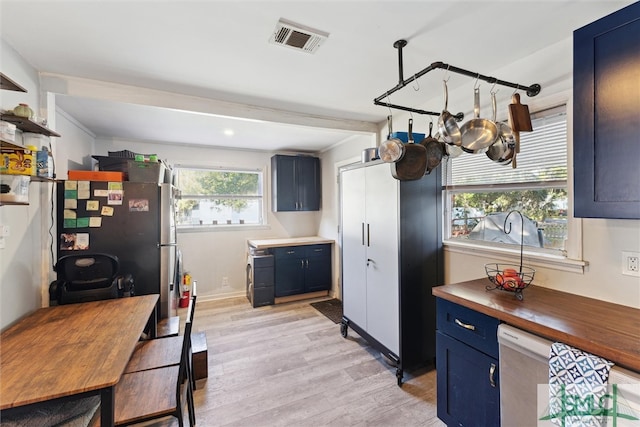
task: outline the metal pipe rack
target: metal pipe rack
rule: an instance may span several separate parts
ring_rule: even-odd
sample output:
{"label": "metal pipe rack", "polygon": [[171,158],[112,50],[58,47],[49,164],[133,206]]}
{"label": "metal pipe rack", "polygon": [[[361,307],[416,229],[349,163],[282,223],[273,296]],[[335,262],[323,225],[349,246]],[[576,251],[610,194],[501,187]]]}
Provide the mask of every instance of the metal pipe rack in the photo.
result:
{"label": "metal pipe rack", "polygon": [[[411,77],[405,80],[403,76],[403,59],[402,50],[407,44],[406,40],[401,39],[395,42],[392,46],[398,50],[398,62],[399,80],[398,84],[381,95],[374,99],[374,104],[400,110],[421,114],[438,116],[442,113],[419,109],[393,104],[388,102],[388,96],[403,88],[429,72],[436,69],[442,69],[491,83],[526,91],[527,95],[531,97],[538,95],[541,89],[540,84],[534,84],[527,86],[498,79],[494,77],[484,75],[447,64],[440,61],[431,64]],[[462,121],[465,115],[461,112],[454,115],[456,121]],[[386,97],[387,101],[383,101]]]}

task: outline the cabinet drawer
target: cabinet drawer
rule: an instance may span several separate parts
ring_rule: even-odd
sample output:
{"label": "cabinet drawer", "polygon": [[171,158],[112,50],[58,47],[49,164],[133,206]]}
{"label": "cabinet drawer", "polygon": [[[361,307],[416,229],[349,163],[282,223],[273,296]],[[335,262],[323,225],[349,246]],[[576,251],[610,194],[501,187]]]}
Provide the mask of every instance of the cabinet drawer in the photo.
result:
{"label": "cabinet drawer", "polygon": [[463,342],[497,359],[498,355],[497,328],[500,321],[497,319],[475,311],[454,303],[438,298],[437,301],[437,329],[442,332]]}
{"label": "cabinet drawer", "polygon": [[303,258],[305,255],[305,251],[304,246],[291,246],[289,247],[278,247],[273,249],[274,257],[275,255],[276,260],[280,259]]}
{"label": "cabinet drawer", "polygon": [[253,256],[253,260],[254,268],[256,268],[273,267],[274,263],[273,256],[268,255],[266,256]]}
{"label": "cabinet drawer", "polygon": [[305,246],[305,257],[309,258],[319,256],[330,256],[331,252],[331,244],[318,244],[316,245],[311,245]]}

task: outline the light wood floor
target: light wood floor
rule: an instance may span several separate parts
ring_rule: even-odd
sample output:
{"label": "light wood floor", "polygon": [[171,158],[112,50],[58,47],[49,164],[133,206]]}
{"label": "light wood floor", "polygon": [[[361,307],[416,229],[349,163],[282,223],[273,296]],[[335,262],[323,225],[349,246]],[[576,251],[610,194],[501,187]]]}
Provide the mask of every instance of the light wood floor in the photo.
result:
{"label": "light wood floor", "polygon": [[[342,338],[339,325],[334,323],[309,305],[310,300],[253,309],[244,297],[219,301],[198,301],[195,316],[194,331],[207,331],[209,378],[199,382],[195,395],[197,425],[204,427],[229,426],[445,426],[436,417],[435,371],[406,372],[403,387],[396,386],[395,369],[386,364],[384,359],[350,328],[347,339]],[[177,426],[174,419],[149,425],[158,426]]]}

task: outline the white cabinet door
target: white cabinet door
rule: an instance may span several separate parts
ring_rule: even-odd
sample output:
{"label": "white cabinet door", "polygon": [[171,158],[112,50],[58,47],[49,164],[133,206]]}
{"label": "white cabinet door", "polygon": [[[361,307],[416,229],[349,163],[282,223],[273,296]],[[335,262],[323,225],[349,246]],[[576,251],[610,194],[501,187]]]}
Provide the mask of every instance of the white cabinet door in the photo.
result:
{"label": "white cabinet door", "polygon": [[365,202],[365,167],[342,172],[342,192],[341,196],[342,214],[342,282],[343,314],[362,328],[367,329],[366,303],[367,299],[366,257]]}
{"label": "white cabinet door", "polygon": [[369,334],[397,355],[399,355],[399,275],[398,271],[399,259],[399,244],[398,240],[399,220],[398,210],[399,184],[391,175],[388,164],[382,164],[364,168],[366,172],[366,225],[365,236],[367,247],[367,320],[366,327]]}

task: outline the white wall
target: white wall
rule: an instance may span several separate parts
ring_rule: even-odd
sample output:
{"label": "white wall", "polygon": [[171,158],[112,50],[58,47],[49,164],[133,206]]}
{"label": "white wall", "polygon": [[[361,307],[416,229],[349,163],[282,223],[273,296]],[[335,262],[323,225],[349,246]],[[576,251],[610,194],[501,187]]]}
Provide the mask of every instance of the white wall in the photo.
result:
{"label": "white wall", "polygon": [[[185,267],[198,282],[198,297],[204,299],[245,294],[246,280],[247,240],[254,239],[313,236],[317,235],[321,212],[279,212],[275,213],[271,211],[270,175],[270,158],[274,153],[255,151],[220,149],[201,147],[177,147],[172,145],[134,141],[103,139],[98,139],[96,143],[96,154],[105,155],[110,151],[128,150],[140,153],[150,154],[154,153],[171,164],[177,165],[201,167],[229,167],[258,168],[264,170],[266,215],[268,225],[264,227],[222,227],[208,231],[186,231],[178,233],[178,243],[183,255]],[[228,286],[223,286],[223,278],[227,278]]]}
{"label": "white wall", "polygon": [[[46,195],[49,184],[34,183],[29,184],[29,206],[0,206],[0,224],[10,227],[10,236],[5,238],[5,248],[0,250],[0,328],[3,328],[25,314],[40,307],[42,299],[41,294],[41,267],[44,262],[41,239],[43,226],[41,222],[42,210],[48,210],[47,206],[41,206],[40,200],[41,192]],[[0,108],[4,110],[12,109],[20,103],[28,103],[38,114],[40,98],[37,72],[32,68],[8,45],[2,39],[0,48],[1,56],[2,72],[27,89],[27,93],[2,90],[0,101]],[[16,142],[21,143],[21,136]]]}

